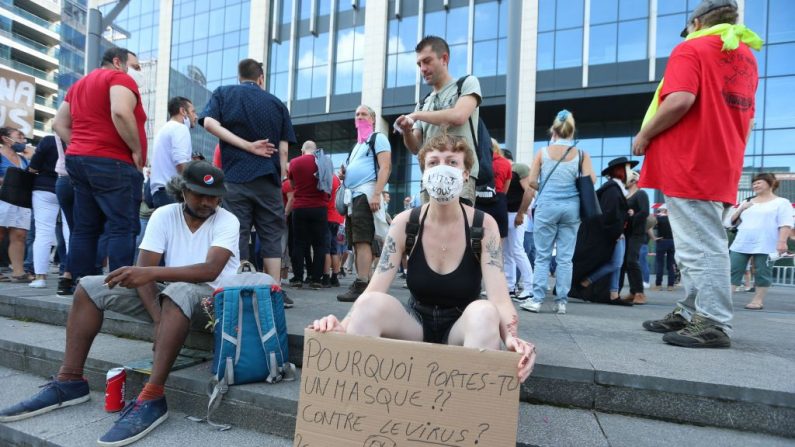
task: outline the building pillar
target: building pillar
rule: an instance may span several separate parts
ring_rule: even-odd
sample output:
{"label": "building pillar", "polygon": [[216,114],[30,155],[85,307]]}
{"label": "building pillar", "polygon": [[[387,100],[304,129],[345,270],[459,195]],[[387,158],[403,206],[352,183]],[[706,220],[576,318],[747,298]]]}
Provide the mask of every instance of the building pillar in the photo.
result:
{"label": "building pillar", "polygon": [[[529,164],[532,160],[535,125],[537,30],[538,26],[538,0],[526,0],[522,2],[511,2],[510,6],[509,35],[509,49],[508,54],[518,54],[519,58],[509,58],[506,80],[506,147],[514,153],[516,161]],[[511,36],[519,37],[512,41]]]}
{"label": "building pillar", "polygon": [[272,21],[270,18],[270,0],[250,0],[250,22],[248,41],[249,57],[263,63],[263,67],[266,77],[269,70],[269,34]]}
{"label": "building pillar", "polygon": [[[361,103],[369,106],[376,112],[377,116],[382,117],[383,99],[383,93],[385,82],[384,74],[386,70],[387,36],[388,28],[388,2],[384,1],[367,2],[365,10],[364,43],[365,64],[363,64],[363,73]],[[376,130],[383,133],[389,133],[389,124],[382,118],[376,121]]]}
{"label": "building pillar", "polygon": [[156,89],[155,98],[155,116],[148,119],[154,119],[154,134],[158,133],[162,127],[169,119],[168,112],[169,89],[170,79],[171,44],[172,36],[173,0],[161,0],[159,12],[158,33],[158,54],[156,66],[156,85],[161,87]]}

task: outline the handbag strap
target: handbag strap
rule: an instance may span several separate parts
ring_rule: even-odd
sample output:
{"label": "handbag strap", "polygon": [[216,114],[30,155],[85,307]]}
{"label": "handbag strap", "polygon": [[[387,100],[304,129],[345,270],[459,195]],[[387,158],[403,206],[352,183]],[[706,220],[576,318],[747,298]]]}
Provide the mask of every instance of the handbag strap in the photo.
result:
{"label": "handbag strap", "polygon": [[578,140],[566,149],[563,155],[556,163],[553,167],[548,176],[544,180],[541,185],[536,196],[536,200],[537,200],[545,186],[547,182],[554,172],[558,166],[567,156],[571,149],[575,147]]}

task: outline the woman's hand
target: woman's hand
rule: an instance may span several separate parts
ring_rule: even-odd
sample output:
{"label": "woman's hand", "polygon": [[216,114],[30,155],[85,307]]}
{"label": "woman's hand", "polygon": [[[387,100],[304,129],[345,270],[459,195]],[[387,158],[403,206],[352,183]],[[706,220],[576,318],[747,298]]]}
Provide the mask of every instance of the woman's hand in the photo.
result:
{"label": "woman's hand", "polygon": [[532,371],[536,360],[536,352],[535,345],[531,343],[510,335],[508,335],[505,340],[505,344],[508,351],[516,352],[522,355],[518,365],[518,371],[517,375],[520,382],[524,382],[528,377]]}
{"label": "woman's hand", "polygon": [[785,241],[783,241],[779,240],[776,245],[776,249],[779,255],[782,255],[788,251],[788,247],[786,239]]}
{"label": "woman's hand", "polygon": [[327,332],[336,332],[345,333],[346,331],[338,319],[333,315],[329,315],[318,320],[314,320],[313,324],[308,327],[320,333]]}
{"label": "woman's hand", "polygon": [[515,227],[520,227],[524,222],[524,220],[525,214],[521,213],[517,213],[515,217],[515,219],[514,223]]}

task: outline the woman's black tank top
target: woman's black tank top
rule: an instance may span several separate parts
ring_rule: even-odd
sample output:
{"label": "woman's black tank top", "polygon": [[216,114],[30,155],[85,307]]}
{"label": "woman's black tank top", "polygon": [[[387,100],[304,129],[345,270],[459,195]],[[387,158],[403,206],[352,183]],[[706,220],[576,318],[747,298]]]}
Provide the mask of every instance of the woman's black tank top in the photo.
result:
{"label": "woman's black tank top", "polygon": [[462,309],[475,300],[479,299],[482,275],[481,267],[471,248],[470,227],[463,205],[461,208],[464,215],[466,243],[467,247],[457,268],[449,274],[439,274],[432,270],[427,263],[422,242],[422,238],[427,209],[421,218],[415,246],[407,261],[408,270],[407,277],[407,286],[415,300],[424,305],[432,305],[447,308],[457,307]]}

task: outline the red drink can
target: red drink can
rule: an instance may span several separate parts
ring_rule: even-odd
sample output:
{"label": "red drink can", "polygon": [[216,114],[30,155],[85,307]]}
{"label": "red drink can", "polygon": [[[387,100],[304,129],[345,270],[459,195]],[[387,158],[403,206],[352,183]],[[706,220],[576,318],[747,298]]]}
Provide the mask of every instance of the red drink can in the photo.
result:
{"label": "red drink can", "polygon": [[105,412],[116,412],[121,411],[124,407],[124,402],[126,378],[126,370],[122,367],[114,368],[108,371],[106,378],[105,407]]}

